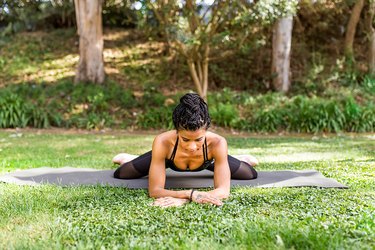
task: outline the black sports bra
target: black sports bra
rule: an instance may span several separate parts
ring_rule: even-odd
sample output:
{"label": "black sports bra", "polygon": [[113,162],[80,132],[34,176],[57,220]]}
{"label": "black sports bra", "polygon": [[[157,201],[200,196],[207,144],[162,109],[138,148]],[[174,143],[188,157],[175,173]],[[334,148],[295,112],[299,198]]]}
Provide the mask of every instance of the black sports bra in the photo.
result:
{"label": "black sports bra", "polygon": [[193,170],[189,170],[189,165],[186,170],[181,169],[177,167],[174,163],[174,159],[176,154],[178,143],[178,136],[172,153],[172,154],[170,158],[165,160],[166,168],[170,168],[175,171],[182,172],[190,171],[191,172],[196,172],[201,171],[209,167],[210,165],[214,163],[214,159],[209,160],[208,157],[207,149],[207,145],[206,138],[203,146],[203,148],[202,146],[203,152],[204,160],[203,164],[199,167]]}

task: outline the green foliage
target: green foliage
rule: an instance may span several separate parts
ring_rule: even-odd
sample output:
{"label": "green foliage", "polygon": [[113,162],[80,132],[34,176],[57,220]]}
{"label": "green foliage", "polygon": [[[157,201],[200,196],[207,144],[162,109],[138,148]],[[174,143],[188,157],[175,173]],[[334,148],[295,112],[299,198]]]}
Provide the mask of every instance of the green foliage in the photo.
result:
{"label": "green foliage", "polygon": [[226,127],[231,127],[237,122],[238,118],[239,115],[235,106],[229,103],[219,103],[219,104],[215,106],[211,106],[210,110],[210,114],[212,119],[212,122],[216,125]]}
{"label": "green foliage", "polygon": [[361,106],[352,98],[350,98],[345,101],[345,106],[344,113],[346,121],[345,126],[345,131],[356,132],[370,132],[374,131],[375,125],[375,107],[374,103],[370,103],[365,106]]}
{"label": "green foliage", "polygon": [[252,12],[248,13],[247,21],[256,22],[260,22],[264,25],[268,25],[274,23],[275,20],[281,17],[286,16],[294,15],[297,11],[298,3],[300,1],[294,0],[261,0],[256,3],[253,8]]}
{"label": "green foliage", "polygon": [[[53,104],[48,105],[44,102],[40,101],[38,103],[34,104],[32,100],[26,98],[26,97],[19,94],[14,94],[7,91],[0,96],[0,128],[22,128],[28,126],[39,128],[47,128],[51,126],[60,126],[62,123],[62,114],[56,111],[56,106]],[[39,100],[44,100],[41,96]]]}
{"label": "green foliage", "polygon": [[12,32],[17,33],[24,30],[31,31],[42,28],[71,27],[74,25],[75,21],[74,4],[72,0],[64,1],[58,1],[54,0],[46,1],[31,1],[9,0],[5,0],[0,6],[0,13],[3,14],[3,22],[9,26],[1,35],[10,35]]}
{"label": "green foliage", "polygon": [[103,22],[104,26],[108,27],[112,27],[133,28],[137,25],[138,20],[137,19],[137,13],[132,7],[133,0],[120,1],[112,0],[106,0],[103,4],[103,10],[102,14]]}
{"label": "green foliage", "polygon": [[12,127],[10,128],[21,127],[25,127],[29,120],[28,116],[29,108],[19,96],[8,92],[8,93],[0,95],[0,127],[5,128]]}
{"label": "green foliage", "polygon": [[245,121],[239,123],[241,129],[247,129],[253,131],[270,131],[274,132],[281,130],[312,133],[321,132],[338,132],[342,131],[359,132],[373,132],[375,128],[374,102],[370,102],[364,105],[359,105],[352,97],[342,98],[336,98],[332,100],[315,97],[311,98],[303,96],[296,96],[289,99],[278,95],[271,94],[249,100],[245,107]]}
{"label": "green foliage", "polygon": [[144,113],[139,114],[137,120],[137,124],[140,128],[145,129],[174,129],[173,124],[172,117],[173,107],[169,106],[161,106],[157,107],[151,107],[146,109]]}
{"label": "green foliage", "polygon": [[362,87],[367,91],[372,94],[375,95],[375,76],[367,75],[366,74],[363,78],[362,82],[361,83]]}
{"label": "green foliage", "polygon": [[[0,3],[0,24],[4,24],[8,27],[2,31],[0,29],[0,36],[8,36],[13,33],[17,33],[23,31],[33,31],[39,29],[66,28],[74,26],[76,22],[74,0],[66,0],[62,1],[58,0],[31,1],[15,0],[5,0]],[[137,24],[137,11],[132,8],[133,1],[124,1],[106,0],[103,5],[103,11],[102,16],[104,25],[110,27],[135,27]]]}

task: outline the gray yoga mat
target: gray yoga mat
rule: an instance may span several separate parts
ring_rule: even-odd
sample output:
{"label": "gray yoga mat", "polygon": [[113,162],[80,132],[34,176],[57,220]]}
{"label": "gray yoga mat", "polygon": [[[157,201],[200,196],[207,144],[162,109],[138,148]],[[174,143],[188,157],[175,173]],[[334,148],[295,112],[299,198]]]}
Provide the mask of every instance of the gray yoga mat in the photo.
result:
{"label": "gray yoga mat", "polygon": [[[12,183],[20,185],[37,185],[49,183],[64,186],[87,185],[104,185],[118,187],[136,188],[148,188],[148,177],[138,179],[122,180],[113,178],[114,170],[101,170],[85,168],[74,168],[70,167],[54,168],[43,167],[34,169],[22,170],[13,172],[0,176],[0,182]],[[281,171],[258,171],[258,178],[253,180],[231,180],[231,186],[268,187],[305,187],[309,186],[313,187],[334,188],[348,188],[334,179],[324,177],[320,172],[313,170],[283,170]],[[196,172],[177,172],[167,169],[166,188],[200,188],[213,187],[213,173],[207,170]]]}

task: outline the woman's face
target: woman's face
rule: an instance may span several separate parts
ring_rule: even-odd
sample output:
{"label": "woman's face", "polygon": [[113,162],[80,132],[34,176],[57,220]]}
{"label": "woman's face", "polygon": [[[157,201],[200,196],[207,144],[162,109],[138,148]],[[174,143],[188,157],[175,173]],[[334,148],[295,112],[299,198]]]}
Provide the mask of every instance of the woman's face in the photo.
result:
{"label": "woman's face", "polygon": [[193,153],[197,151],[201,150],[205,140],[206,131],[206,129],[202,129],[204,128],[195,131],[183,130],[179,130],[178,133],[180,143],[179,144],[183,150],[189,153]]}

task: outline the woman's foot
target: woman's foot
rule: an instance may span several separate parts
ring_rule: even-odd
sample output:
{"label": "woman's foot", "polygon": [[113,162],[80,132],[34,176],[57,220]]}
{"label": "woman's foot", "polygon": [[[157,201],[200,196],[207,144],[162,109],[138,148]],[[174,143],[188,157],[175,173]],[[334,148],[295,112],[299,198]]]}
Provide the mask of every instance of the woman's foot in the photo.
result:
{"label": "woman's foot", "polygon": [[259,161],[254,156],[250,155],[237,155],[236,158],[242,161],[246,162],[252,166],[253,167],[257,166],[259,163]]}
{"label": "woman's foot", "polygon": [[136,158],[138,156],[134,155],[133,155],[125,153],[119,153],[121,154],[117,154],[112,160],[113,163],[121,165],[124,163],[128,162]]}

